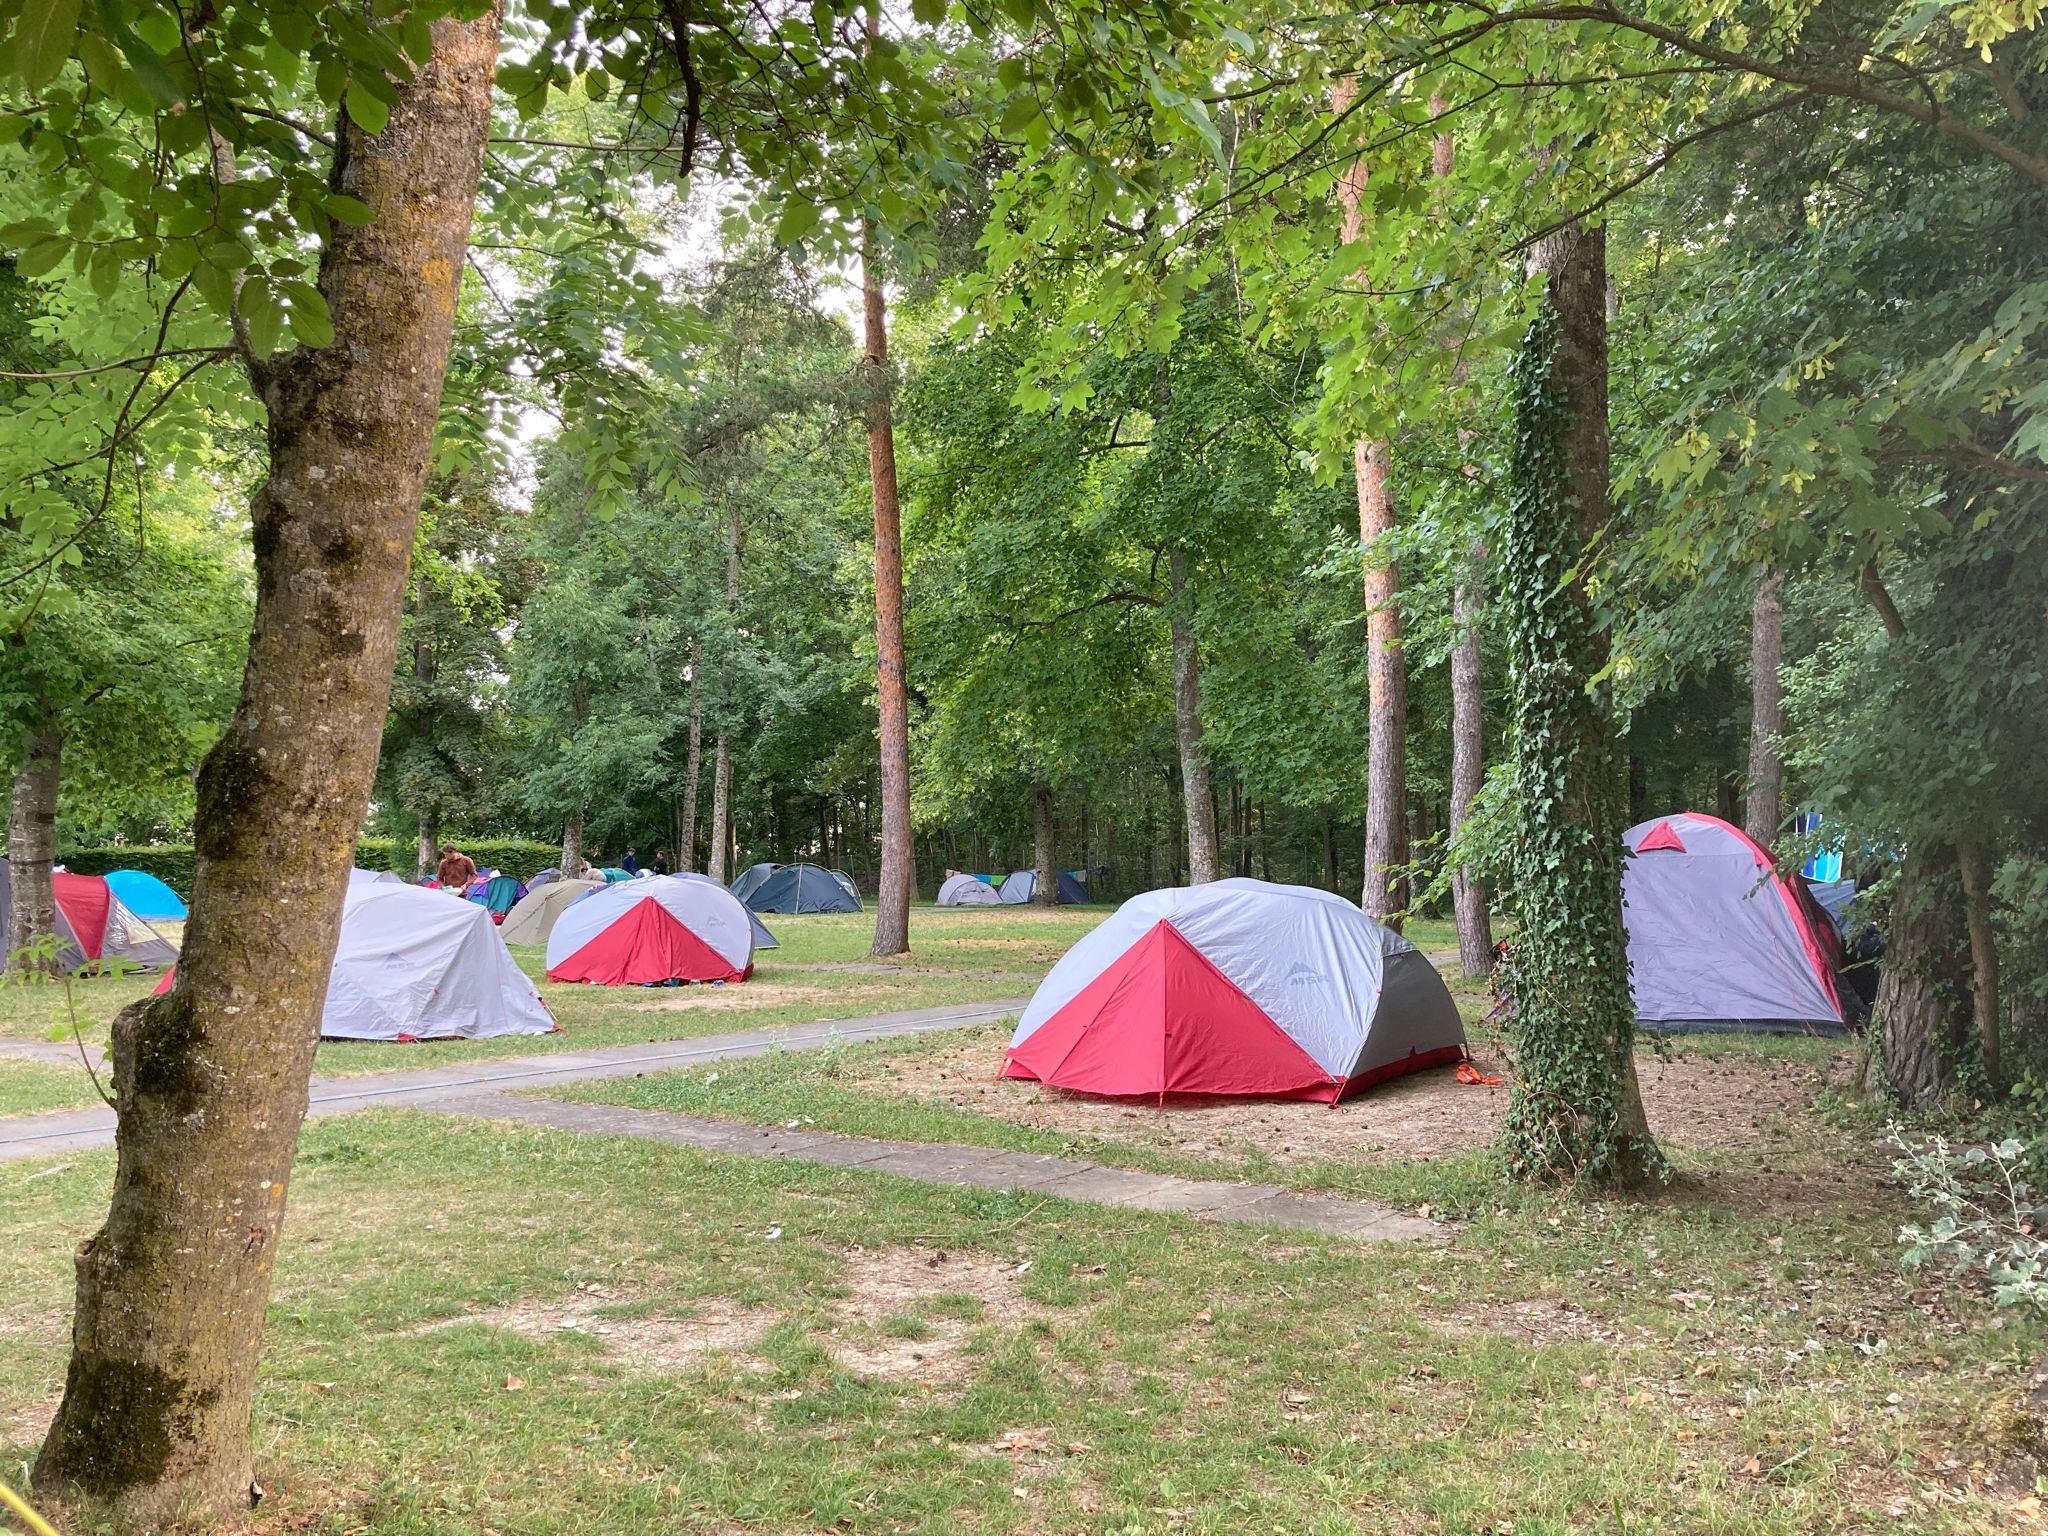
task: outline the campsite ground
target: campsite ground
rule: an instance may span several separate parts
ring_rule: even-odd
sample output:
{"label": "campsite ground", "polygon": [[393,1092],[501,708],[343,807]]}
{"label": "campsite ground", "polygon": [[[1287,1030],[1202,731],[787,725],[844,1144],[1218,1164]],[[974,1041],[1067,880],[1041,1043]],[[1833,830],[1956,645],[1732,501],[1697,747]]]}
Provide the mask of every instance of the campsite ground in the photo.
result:
{"label": "campsite ground", "polygon": [[[1132,1111],[990,1080],[1001,1031],[976,1030],[798,1053],[574,1090],[581,1095],[724,1118],[1070,1153],[1104,1162],[1369,1195],[1453,1219],[1447,1240],[1373,1245],[443,1114],[375,1112],[309,1126],[293,1191],[257,1429],[268,1497],[251,1531],[568,1533],[1259,1532],[2009,1531],[2041,1524],[2040,1494],[2012,1402],[2042,1344],[2041,1329],[1899,1270],[1880,1128],[1838,1107],[1835,1051],[1819,1042],[1740,1040],[1641,1058],[1648,1101],[1683,1177],[1652,1199],[1569,1199],[1508,1184],[1484,1148],[1502,1095],[1432,1073],[1349,1104]],[[971,973],[1039,969],[1100,913],[919,913],[918,977],[804,968],[864,964],[857,920],[791,922],[760,983],[804,990],[736,1016],[732,1001],[647,1010],[648,994],[566,990],[563,1048],[917,1006],[949,986],[1021,995],[1029,981]],[[111,1153],[0,1166],[0,1456],[28,1454],[61,1383],[72,1249],[102,1213]],[[10,992],[5,1033],[44,1033]],[[417,1047],[369,1053],[387,1066],[421,1062]]]}

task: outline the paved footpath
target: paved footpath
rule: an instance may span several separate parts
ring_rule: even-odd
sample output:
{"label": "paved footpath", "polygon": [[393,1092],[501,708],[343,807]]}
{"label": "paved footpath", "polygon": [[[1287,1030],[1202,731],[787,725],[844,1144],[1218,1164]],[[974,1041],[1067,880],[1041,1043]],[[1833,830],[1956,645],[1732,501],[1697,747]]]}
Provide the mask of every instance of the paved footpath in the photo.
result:
{"label": "paved footpath", "polygon": [[[1441,1226],[1367,1202],[1292,1193],[1273,1185],[1194,1180],[1112,1168],[1071,1159],[958,1145],[884,1141],[813,1130],[772,1129],[670,1113],[522,1096],[524,1091],[675,1069],[693,1062],[754,1057],[783,1050],[952,1030],[1015,1015],[1024,1000],[998,1000],[683,1040],[482,1061],[456,1066],[313,1080],[309,1116],[322,1118],[371,1108],[404,1107],[509,1120],[581,1132],[632,1136],[736,1155],[788,1158],[881,1172],[947,1185],[1020,1190],[1141,1210],[1182,1213],[1200,1219],[1268,1224],[1368,1242],[1442,1236]],[[114,1113],[105,1107],[0,1120],[0,1162],[105,1148],[113,1143]]]}

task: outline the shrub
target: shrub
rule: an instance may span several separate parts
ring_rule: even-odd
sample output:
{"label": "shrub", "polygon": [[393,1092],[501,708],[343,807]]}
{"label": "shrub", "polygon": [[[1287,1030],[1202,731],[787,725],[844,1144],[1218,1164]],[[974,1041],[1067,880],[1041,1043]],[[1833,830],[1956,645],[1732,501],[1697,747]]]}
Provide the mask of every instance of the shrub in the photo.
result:
{"label": "shrub", "polygon": [[1893,1168],[1914,1201],[1932,1211],[1931,1222],[1901,1226],[1899,1235],[1909,1267],[1938,1265],[1987,1285],[1998,1305],[2048,1306],[2048,1204],[2026,1177],[2031,1149],[2017,1138],[1958,1145],[1938,1133],[1913,1141],[1895,1123],[1889,1137],[1899,1154]]}

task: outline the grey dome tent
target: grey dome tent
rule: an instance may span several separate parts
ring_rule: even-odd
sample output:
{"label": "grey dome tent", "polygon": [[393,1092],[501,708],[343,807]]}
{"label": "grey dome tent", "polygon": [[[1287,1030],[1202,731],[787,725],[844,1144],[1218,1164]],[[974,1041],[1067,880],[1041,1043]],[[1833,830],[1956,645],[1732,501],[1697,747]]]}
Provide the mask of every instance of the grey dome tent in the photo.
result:
{"label": "grey dome tent", "polygon": [[850,880],[841,873],[808,862],[778,866],[740,899],[754,912],[786,913],[857,912],[862,909],[858,895]]}
{"label": "grey dome tent", "polygon": [[[753,911],[750,907],[747,913],[753,930],[753,947],[755,951],[779,948],[779,941]],[[672,878],[715,885],[720,884],[707,875],[690,871],[679,871]]]}
{"label": "grey dome tent", "polygon": [[945,880],[937,894],[936,903],[940,906],[988,906],[1000,904],[1001,898],[994,887],[977,875],[968,873],[956,873]]}
{"label": "grey dome tent", "polygon": [[[68,972],[116,961],[139,967],[174,964],[178,951],[124,905],[105,878],[55,871],[52,875],[57,967]],[[12,955],[14,941],[11,932],[11,870],[8,860],[0,857],[0,956]]]}
{"label": "grey dome tent", "polygon": [[[1022,904],[1030,902],[1035,894],[1036,880],[1035,871],[1020,870],[1012,873],[1003,882],[1000,891],[1000,900],[1006,904]],[[1087,891],[1069,871],[1059,871],[1057,901],[1062,904],[1079,904],[1088,902]]]}
{"label": "grey dome tent", "polygon": [[1837,974],[1842,958],[1838,933],[1799,875],[1778,875],[1770,855],[1738,828],[1713,816],[1683,813],[1639,824],[1625,833],[1624,908],[1631,985],[1639,1023],[1662,1032],[1795,1031],[1840,1035],[1847,1020]]}
{"label": "grey dome tent", "polygon": [[762,862],[754,865],[743,871],[731,882],[728,890],[745,904],[758,887],[777,871],[781,866],[772,862]]}

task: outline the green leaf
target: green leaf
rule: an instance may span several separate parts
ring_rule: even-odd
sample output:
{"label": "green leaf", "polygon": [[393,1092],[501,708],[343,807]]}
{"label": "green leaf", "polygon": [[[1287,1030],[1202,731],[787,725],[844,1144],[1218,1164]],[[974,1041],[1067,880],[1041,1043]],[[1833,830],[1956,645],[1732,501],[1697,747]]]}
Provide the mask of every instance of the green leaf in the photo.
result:
{"label": "green leaf", "polygon": [[56,79],[69,57],[78,31],[80,0],[30,0],[17,24],[14,67],[30,91],[38,91]]}
{"label": "green leaf", "polygon": [[109,96],[116,96],[122,77],[122,67],[119,54],[105,38],[93,32],[84,32],[77,38],[76,53],[89,81],[96,89]]}
{"label": "green leaf", "polygon": [[27,247],[16,259],[15,268],[18,275],[29,278],[40,276],[53,270],[70,251],[72,242],[65,236],[53,235],[44,237]]}
{"label": "green leaf", "polygon": [[338,193],[328,193],[321,198],[321,205],[332,218],[346,224],[357,225],[367,225],[375,222],[375,213],[366,203],[350,195]]}
{"label": "green leaf", "polygon": [[792,246],[803,239],[819,224],[820,216],[818,208],[804,194],[792,192],[785,200],[776,228],[774,237],[778,245]]}
{"label": "green leaf", "polygon": [[306,346],[320,348],[333,344],[335,333],[332,318],[325,298],[312,284],[302,281],[287,281],[278,285],[291,304],[289,320],[291,331]]}
{"label": "green leaf", "polygon": [[350,119],[367,134],[374,137],[382,132],[388,120],[390,107],[358,78],[351,76],[345,94],[346,108]]}

